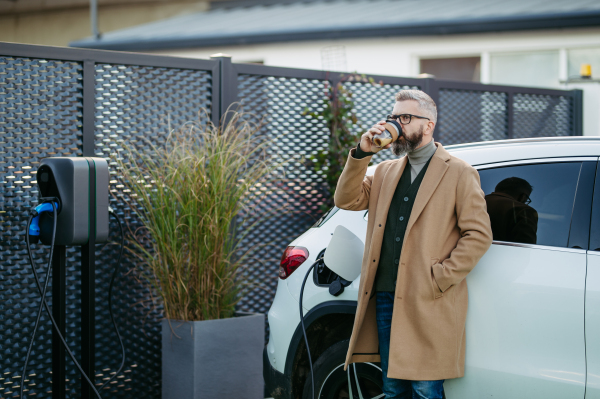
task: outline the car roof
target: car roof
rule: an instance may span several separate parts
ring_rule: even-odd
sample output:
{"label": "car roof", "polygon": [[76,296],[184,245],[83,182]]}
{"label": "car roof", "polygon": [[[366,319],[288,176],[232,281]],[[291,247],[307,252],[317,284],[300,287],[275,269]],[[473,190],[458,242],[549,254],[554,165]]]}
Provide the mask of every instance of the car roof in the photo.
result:
{"label": "car roof", "polygon": [[[600,156],[600,137],[580,137],[573,137],[532,138],[491,141],[451,145],[443,147],[454,156],[464,160],[474,166],[510,161],[546,158],[575,157],[595,157]],[[368,168],[367,175],[372,175],[377,165]]]}

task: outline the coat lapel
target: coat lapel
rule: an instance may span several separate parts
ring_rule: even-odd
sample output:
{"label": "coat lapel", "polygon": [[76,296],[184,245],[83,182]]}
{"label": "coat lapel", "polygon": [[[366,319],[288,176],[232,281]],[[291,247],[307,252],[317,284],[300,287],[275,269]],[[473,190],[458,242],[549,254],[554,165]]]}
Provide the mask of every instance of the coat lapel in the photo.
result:
{"label": "coat lapel", "polygon": [[429,165],[417,194],[410,217],[405,235],[405,239],[407,237],[412,227],[418,218],[436,189],[448,168],[447,162],[450,158],[449,153],[438,143],[436,143],[437,149],[432,158]]}
{"label": "coat lapel", "polygon": [[[377,245],[381,245],[383,237],[383,233],[387,219],[387,215],[397,186],[407,164],[407,156],[399,159],[390,166],[385,173],[382,180],[380,192],[377,202],[377,214],[373,226],[382,225],[381,233],[381,237],[378,241],[372,239],[369,254],[373,250],[373,246],[377,241]],[[373,265],[369,261],[365,275],[360,278],[362,279],[368,280],[367,275],[369,275],[377,270],[378,264]]]}

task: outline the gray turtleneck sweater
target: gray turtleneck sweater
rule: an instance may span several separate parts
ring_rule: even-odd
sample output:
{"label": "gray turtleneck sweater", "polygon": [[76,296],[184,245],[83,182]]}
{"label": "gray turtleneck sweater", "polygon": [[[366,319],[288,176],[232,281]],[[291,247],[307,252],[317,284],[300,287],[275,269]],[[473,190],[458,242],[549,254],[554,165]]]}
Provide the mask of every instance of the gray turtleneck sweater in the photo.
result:
{"label": "gray turtleneck sweater", "polygon": [[410,162],[411,170],[411,183],[413,182],[424,166],[428,162],[437,149],[432,139],[428,144],[413,151],[408,153],[407,155]]}
{"label": "gray turtleneck sweater", "polygon": [[[410,162],[411,170],[411,183],[413,182],[426,163],[430,159],[437,149],[432,138],[432,140],[424,146],[419,148],[412,152],[407,153],[408,158]],[[359,159],[369,156],[376,154],[371,152],[365,152],[360,149],[360,145],[358,145],[356,149],[354,158]]]}

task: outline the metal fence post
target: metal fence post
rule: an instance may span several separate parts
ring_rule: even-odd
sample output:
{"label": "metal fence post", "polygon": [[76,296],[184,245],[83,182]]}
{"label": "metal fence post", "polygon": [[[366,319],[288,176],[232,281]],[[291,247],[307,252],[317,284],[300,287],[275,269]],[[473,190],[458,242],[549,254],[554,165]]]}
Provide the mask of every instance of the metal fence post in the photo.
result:
{"label": "metal fence post", "polygon": [[[230,55],[220,53],[211,56],[210,59],[219,61],[219,81],[216,88],[219,92],[219,98],[218,115],[212,117],[215,124],[219,124],[226,126],[229,120],[229,116],[226,115],[227,111],[235,111],[239,107],[232,105],[238,101],[237,72],[232,64]],[[213,91],[215,88],[215,83],[213,83]]]}
{"label": "metal fence post", "polygon": [[[91,382],[95,383],[95,265],[95,238],[90,234],[88,243],[81,247],[81,367],[88,376]],[[93,157],[95,150],[94,120],[95,116],[94,108],[95,102],[95,62],[91,60],[84,60],[83,65],[83,138],[83,157]],[[81,378],[81,399],[90,399],[96,396],[83,377]],[[90,233],[96,231],[93,224],[90,228]]]}
{"label": "metal fence post", "polygon": [[[65,295],[66,287],[66,249],[64,245],[55,247],[52,262],[52,310],[53,316],[62,335],[66,338],[66,299]],[[52,399],[65,399],[66,395],[66,352],[56,331],[52,328]]]}
{"label": "metal fence post", "polygon": [[511,139],[513,138],[514,126],[514,94],[510,89],[507,93],[507,139]]}
{"label": "metal fence post", "polygon": [[575,136],[581,136],[584,134],[583,129],[583,91],[580,89],[571,90],[572,98],[572,105],[573,109],[572,118],[573,116],[572,135]]}
{"label": "metal fence post", "polygon": [[[430,96],[436,105],[438,113],[438,124],[439,122],[440,111],[439,96],[439,86],[436,80],[432,78],[423,79],[423,83],[422,90]],[[434,141],[440,141],[439,132],[439,128],[435,128],[433,135]]]}

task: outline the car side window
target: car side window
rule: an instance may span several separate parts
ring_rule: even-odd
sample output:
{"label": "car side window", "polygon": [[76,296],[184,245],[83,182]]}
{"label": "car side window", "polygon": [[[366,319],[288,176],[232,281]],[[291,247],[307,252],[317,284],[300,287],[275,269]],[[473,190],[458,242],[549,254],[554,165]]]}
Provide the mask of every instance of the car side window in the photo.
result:
{"label": "car side window", "polygon": [[317,228],[323,226],[339,209],[338,207],[334,206],[334,207],[330,209],[321,216],[315,223],[311,228]]}
{"label": "car side window", "polygon": [[570,229],[578,181],[582,167],[582,162],[564,162],[560,163],[545,163],[509,166],[479,170],[482,188],[486,197],[487,209],[490,216],[494,240],[510,242],[562,247],[568,247]]}

